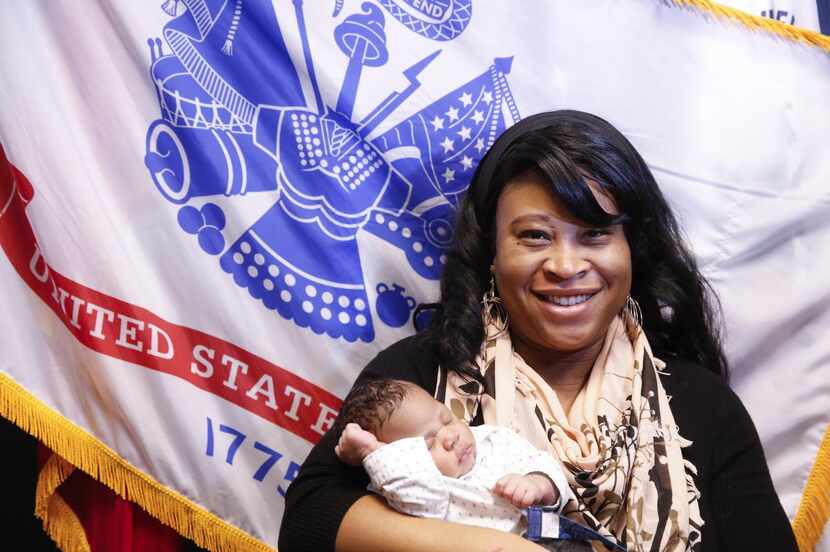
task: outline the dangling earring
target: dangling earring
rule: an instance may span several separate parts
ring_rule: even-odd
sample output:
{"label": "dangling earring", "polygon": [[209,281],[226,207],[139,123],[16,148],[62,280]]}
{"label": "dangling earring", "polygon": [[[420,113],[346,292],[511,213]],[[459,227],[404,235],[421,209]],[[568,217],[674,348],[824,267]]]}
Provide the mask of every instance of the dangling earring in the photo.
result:
{"label": "dangling earring", "polygon": [[643,323],[643,317],[641,309],[636,300],[629,294],[624,305],[622,313],[627,325],[633,325],[633,329],[641,328]]}
{"label": "dangling earring", "polygon": [[496,334],[493,336],[488,336],[488,339],[493,339],[501,335],[507,331],[509,326],[509,319],[508,314],[502,303],[501,299],[496,293],[494,275],[491,268],[491,276],[489,289],[484,294],[481,302],[482,306],[482,317],[486,332],[487,328],[492,327],[496,329]]}

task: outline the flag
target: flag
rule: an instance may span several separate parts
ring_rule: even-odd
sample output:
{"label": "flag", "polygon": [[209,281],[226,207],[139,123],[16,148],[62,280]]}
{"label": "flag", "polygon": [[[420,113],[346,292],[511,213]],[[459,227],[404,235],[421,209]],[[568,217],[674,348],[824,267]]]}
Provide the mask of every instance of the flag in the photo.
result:
{"label": "flag", "polygon": [[434,301],[456,211],[478,162],[500,133],[526,115],[562,107],[597,113],[622,130],[642,153],[681,220],[696,255],[723,302],[733,382],[759,428],[777,491],[805,549],[830,550],[825,528],[830,477],[822,468],[830,455],[830,375],[827,339],[830,262],[822,252],[828,236],[830,158],[824,152],[830,125],[830,40],[820,35],[702,1],[662,2],[654,0],[494,3],[466,0],[387,0],[308,2],[297,0],[166,0],[162,5],[113,1],[87,5],[43,0],[1,8],[0,141],[5,151],[0,173],[0,280],[4,299],[0,319],[0,412],[56,452],[40,471],[37,509],[49,532],[65,549],[90,549],[88,518],[59,497],[61,486],[78,468],[176,531],[210,550],[267,550],[275,548],[287,488],[312,445],[330,428],[355,375],[381,348],[414,331],[417,306]]}

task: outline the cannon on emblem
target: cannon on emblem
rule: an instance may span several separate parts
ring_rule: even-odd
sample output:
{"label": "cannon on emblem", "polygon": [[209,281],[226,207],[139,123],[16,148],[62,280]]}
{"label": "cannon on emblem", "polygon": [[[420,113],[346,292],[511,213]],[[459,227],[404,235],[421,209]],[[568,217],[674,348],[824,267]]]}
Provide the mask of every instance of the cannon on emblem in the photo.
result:
{"label": "cannon on emblem", "polygon": [[254,191],[275,190],[274,162],[251,144],[252,125],[217,101],[200,86],[176,56],[162,54],[161,40],[148,40],[152,59],[150,72],[155,86],[162,117],[152,123],[147,133],[145,163],[158,189],[167,200],[177,204],[183,204],[193,197],[219,195],[232,196]]}
{"label": "cannon on emblem", "polygon": [[167,200],[177,204],[183,204],[193,197],[221,195],[229,196],[245,194],[251,192],[275,190],[276,186],[274,174],[276,167],[273,159],[251,144],[249,135],[240,135],[221,130],[183,127],[175,127],[165,120],[159,118],[150,127],[147,132],[145,162],[157,188]]}

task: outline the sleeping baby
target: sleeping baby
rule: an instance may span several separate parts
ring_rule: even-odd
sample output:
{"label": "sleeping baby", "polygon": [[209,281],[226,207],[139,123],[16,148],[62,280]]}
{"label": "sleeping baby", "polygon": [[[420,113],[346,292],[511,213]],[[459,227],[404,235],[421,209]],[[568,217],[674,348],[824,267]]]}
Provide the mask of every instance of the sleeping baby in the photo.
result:
{"label": "sleeping baby", "polygon": [[398,380],[378,379],[358,383],[345,399],[338,423],[342,432],[335,450],[341,460],[352,465],[363,465],[370,478],[369,489],[384,497],[390,506],[406,514],[492,528],[522,534],[527,526],[522,510],[533,505],[555,506],[558,510],[573,496],[561,467],[548,452],[539,450],[509,428],[487,425],[470,427],[460,420],[445,406],[416,385]]}

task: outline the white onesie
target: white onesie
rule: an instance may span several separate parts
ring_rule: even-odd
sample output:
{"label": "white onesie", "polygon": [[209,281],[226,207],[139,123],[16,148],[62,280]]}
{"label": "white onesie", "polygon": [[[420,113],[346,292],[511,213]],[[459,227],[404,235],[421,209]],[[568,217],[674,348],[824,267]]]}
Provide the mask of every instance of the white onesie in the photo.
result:
{"label": "white onesie", "polygon": [[369,489],[383,496],[390,506],[401,512],[415,516],[442,519],[453,522],[497,529],[522,535],[527,526],[522,511],[507,500],[493,494],[492,490],[499,478],[511,473],[524,475],[537,471],[548,476],[559,491],[560,499],[556,506],[560,509],[573,496],[561,467],[549,452],[539,450],[510,429],[491,425],[470,427],[476,442],[476,458],[474,467],[466,474],[458,478],[451,478],[441,474],[432,459],[423,437],[405,438],[383,446],[368,455],[362,462],[371,480]]}

